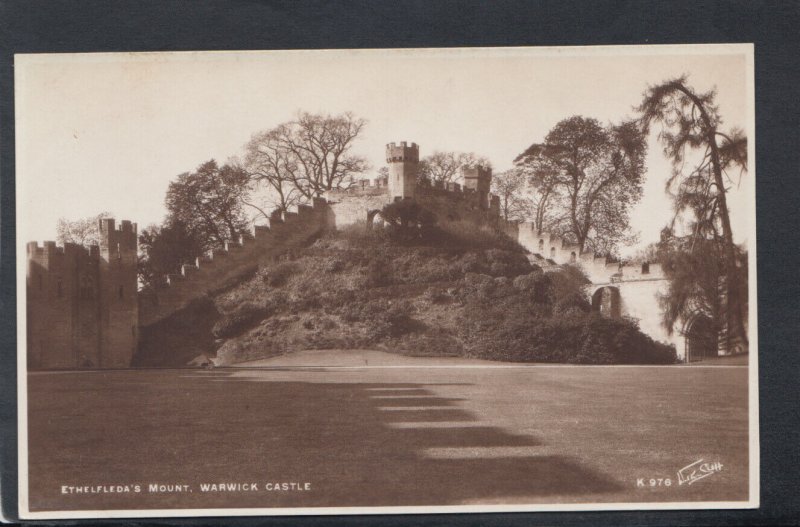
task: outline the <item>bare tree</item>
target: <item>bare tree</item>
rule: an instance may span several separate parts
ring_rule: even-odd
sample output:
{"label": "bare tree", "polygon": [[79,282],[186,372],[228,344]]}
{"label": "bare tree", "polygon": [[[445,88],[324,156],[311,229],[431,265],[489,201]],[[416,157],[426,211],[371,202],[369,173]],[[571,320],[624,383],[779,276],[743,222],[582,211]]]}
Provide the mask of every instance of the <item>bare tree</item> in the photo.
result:
{"label": "bare tree", "polygon": [[501,215],[506,221],[521,222],[527,219],[533,208],[533,202],[528,186],[527,177],[523,170],[517,168],[513,168],[505,172],[497,174],[492,178],[492,193],[496,195],[500,198],[500,207]]}
{"label": "bare tree", "polygon": [[[676,218],[688,211],[693,217],[692,230],[697,247],[704,246],[703,240],[721,239],[723,259],[723,271],[729,305],[737,308],[730,310],[732,335],[748,342],[744,324],[744,309],[741,272],[737,269],[737,249],[734,243],[726,197],[728,184],[732,182],[731,172],[737,172],[739,177],[747,170],[747,139],[742,130],[734,129],[725,134],[719,129],[722,120],[715,102],[715,89],[705,93],[697,92],[687,84],[687,75],[648,87],[639,109],[642,127],[647,134],[652,123],[660,123],[662,128],[658,136],[663,145],[665,155],[672,160],[673,172],[666,185],[667,191],[673,194]],[[686,168],[686,157],[700,160]]]}
{"label": "bare tree", "polygon": [[73,220],[69,220],[65,218],[60,218],[57,222],[56,230],[57,234],[56,239],[59,244],[72,243],[86,246],[95,245],[99,245],[100,239],[99,220],[105,218],[109,218],[113,217],[113,213],[105,211],[98,214],[99,215]]}
{"label": "bare tree", "polygon": [[620,243],[626,243],[635,238],[629,231],[629,211],[642,196],[642,179],[645,169],[646,142],[638,126],[633,121],[604,127],[596,119],[574,116],[558,123],[547,135],[544,142],[532,145],[514,160],[531,174],[532,182],[539,190],[538,215],[537,222],[544,225],[544,215],[558,205],[566,220],[565,231],[569,239],[579,245],[581,251],[588,249],[607,254],[615,253]]}
{"label": "bare tree", "polygon": [[[276,208],[282,211],[287,211],[291,205],[298,203],[304,197],[294,183],[298,180],[300,168],[294,154],[284,144],[282,138],[292,134],[286,129],[289,125],[283,124],[274,129],[257,133],[253,135],[245,147],[245,155],[242,167],[250,177],[253,191],[260,186],[265,187],[268,192],[268,198]],[[262,209],[246,200],[245,204],[257,209],[266,216],[270,217]]]}
{"label": "bare tree", "polygon": [[547,231],[561,236],[568,231],[568,216],[565,212],[565,208],[562,197],[559,193],[557,186],[558,180],[553,173],[539,169],[533,170],[526,165],[524,161],[518,161],[517,168],[525,175],[529,189],[530,212],[528,214],[536,229],[540,231]]}
{"label": "bare tree", "polygon": [[301,113],[295,120],[275,128],[277,144],[292,158],[288,165],[293,169],[287,172],[295,187],[304,198],[309,199],[332,189],[347,188],[352,184],[356,176],[362,174],[368,167],[367,161],[363,157],[352,154],[351,148],[366,124],[366,120],[359,118],[348,112],[337,116],[319,114]]}

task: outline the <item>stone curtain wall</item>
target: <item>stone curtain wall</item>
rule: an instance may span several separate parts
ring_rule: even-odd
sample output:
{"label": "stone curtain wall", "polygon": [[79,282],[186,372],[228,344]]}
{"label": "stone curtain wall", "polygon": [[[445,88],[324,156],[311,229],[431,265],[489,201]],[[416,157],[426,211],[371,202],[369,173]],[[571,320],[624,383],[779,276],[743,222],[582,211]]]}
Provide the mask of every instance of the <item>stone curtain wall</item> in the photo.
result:
{"label": "stone curtain wall", "polygon": [[28,364],[32,369],[99,368],[128,367],[136,347],[138,318],[136,261],[137,253],[136,225],[124,220],[119,229],[115,228],[114,220],[101,220],[101,246],[85,247],[69,243],[60,248],[52,241],[45,242],[42,248],[35,241],[27,244],[26,299]]}
{"label": "stone curtain wall", "polygon": [[281,214],[273,214],[269,221],[270,226],[255,226],[250,236],[244,236],[236,243],[227,242],[224,249],[216,250],[204,257],[196,259],[195,263],[182,265],[181,273],[168,276],[166,287],[139,295],[139,327],[143,328],[156,323],[185,307],[194,299],[226,289],[258,269],[259,262],[266,258],[272,258],[304,241],[320,229],[328,228],[332,224],[331,211],[325,199],[316,198],[312,206],[300,205],[295,212],[288,211]]}
{"label": "stone curtain wall", "polygon": [[[549,233],[537,231],[531,223],[510,223],[501,218],[499,197],[490,194],[491,170],[480,167],[464,169],[465,188],[456,183],[416,184],[419,147],[414,143],[387,144],[387,161],[390,166],[389,178],[358,181],[351,189],[330,191],[310,205],[299,205],[295,211],[277,212],[270,217],[269,226],[255,226],[252,233],[183,267],[180,273],[166,277],[166,286],[154,291],[136,292],[136,225],[124,220],[116,230],[113,220],[101,220],[101,246],[86,248],[67,243],[63,249],[48,241],[41,248],[35,243],[28,244],[27,297],[28,364],[33,368],[128,367],[142,331],[188,306],[192,300],[227,289],[257,270],[261,260],[273,259],[304,242],[321,230],[365,223],[390,202],[410,196],[442,220],[468,221],[497,228],[530,252],[530,260],[547,271],[556,271],[564,264],[580,266],[592,282],[586,289],[592,299],[617,297],[612,315],[637,319],[642,330],[656,340],[675,344],[679,357],[685,357],[686,343],[680,330],[669,335],[662,326],[658,295],[665,293],[668,283],[659,264],[626,265],[588,252]],[[720,355],[733,352],[721,345]]]}
{"label": "stone curtain wall", "polygon": [[[518,225],[518,242],[532,253],[532,260],[546,269],[557,269],[558,265],[570,264],[580,266],[592,283],[588,286],[587,291],[594,300],[597,292],[605,288],[616,288],[619,294],[619,316],[631,318],[637,320],[642,331],[657,340],[675,345],[678,357],[684,360],[686,348],[685,339],[679,330],[670,335],[661,324],[661,310],[657,297],[667,291],[668,282],[660,265],[655,263],[636,265],[625,265],[606,257],[600,257],[589,251],[580,252],[577,245],[564,242],[560,237],[536,230],[532,223],[526,222]],[[603,294],[601,298],[606,299],[611,296]]]}
{"label": "stone curtain wall", "polygon": [[325,193],[325,199],[330,207],[331,227],[338,228],[359,223],[366,223],[368,215],[371,211],[381,210],[384,205],[390,202],[389,189],[382,180],[369,181],[365,180],[355,187],[347,190],[333,190]]}

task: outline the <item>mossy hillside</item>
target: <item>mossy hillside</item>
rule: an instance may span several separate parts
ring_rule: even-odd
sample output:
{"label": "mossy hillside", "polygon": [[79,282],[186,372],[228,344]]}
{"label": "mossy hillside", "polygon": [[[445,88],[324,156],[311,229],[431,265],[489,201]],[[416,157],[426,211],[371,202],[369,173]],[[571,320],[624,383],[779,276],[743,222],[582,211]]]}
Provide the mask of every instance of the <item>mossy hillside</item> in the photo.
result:
{"label": "mossy hillside", "polygon": [[597,363],[674,362],[674,350],[649,340],[631,321],[602,319],[591,311],[583,289],[585,278],[575,269],[546,274],[529,262],[523,248],[497,231],[460,222],[448,222],[412,238],[399,239],[383,229],[367,230],[363,224],[323,235],[309,246],[286,255],[280,261],[264,264],[254,276],[213,299],[213,311],[219,313],[212,328],[218,364],[232,364],[304,349],[371,348],[418,356],[465,356],[500,360]]}

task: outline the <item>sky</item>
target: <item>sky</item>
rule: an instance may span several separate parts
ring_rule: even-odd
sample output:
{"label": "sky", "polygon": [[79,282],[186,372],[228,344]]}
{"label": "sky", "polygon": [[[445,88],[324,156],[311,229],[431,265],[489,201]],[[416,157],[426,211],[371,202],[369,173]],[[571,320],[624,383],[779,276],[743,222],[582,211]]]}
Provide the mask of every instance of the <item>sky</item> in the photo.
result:
{"label": "sky", "polygon": [[[68,54],[17,55],[15,59],[18,242],[53,239],[58,218],[76,219],[111,210],[117,219],[131,219],[142,227],[163,221],[165,191],[170,180],[212,158],[221,162],[240,154],[252,134],[292,119],[299,110],[334,114],[350,111],[369,122],[356,144],[353,151],[367,158],[375,171],[384,164],[385,143],[407,140],[419,144],[421,157],[438,150],[473,152],[491,160],[496,173],[512,167],[514,158],[563,119],[578,114],[609,123],[632,117],[646,87],[685,73],[696,91],[715,89],[724,128],[743,127],[753,144],[752,48],[748,45],[392,50]],[[633,230],[640,233],[640,245],[622,249],[625,255],[654,240],[672,216],[671,203],[664,193],[664,184],[672,169],[653,133],[650,138],[644,196],[631,213]],[[735,241],[745,243],[752,234],[755,171],[752,166],[739,185],[732,188],[729,196]]]}

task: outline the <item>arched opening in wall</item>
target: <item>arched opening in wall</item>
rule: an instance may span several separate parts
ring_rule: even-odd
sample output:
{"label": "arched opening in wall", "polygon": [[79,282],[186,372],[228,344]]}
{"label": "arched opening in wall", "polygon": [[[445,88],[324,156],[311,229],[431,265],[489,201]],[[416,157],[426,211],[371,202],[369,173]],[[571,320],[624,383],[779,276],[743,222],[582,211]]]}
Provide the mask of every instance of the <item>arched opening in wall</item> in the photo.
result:
{"label": "arched opening in wall", "polygon": [[575,263],[576,261],[576,254],[574,251],[570,253],[570,263]]}
{"label": "arched opening in wall", "polygon": [[371,230],[373,228],[375,216],[379,214],[380,211],[376,209],[377,210],[371,210],[367,212],[366,225],[368,230]]}
{"label": "arched opening in wall", "polygon": [[649,274],[650,270],[649,262],[643,262],[641,268],[641,274]]}
{"label": "arched opening in wall", "polygon": [[538,243],[538,249],[540,253],[542,253],[544,249],[544,240],[542,239],[540,239]]}
{"label": "arched opening in wall", "polygon": [[551,247],[550,250],[550,258],[553,259],[556,257],[556,249],[555,247]]}
{"label": "arched opening in wall", "polygon": [[718,356],[717,343],[717,336],[712,319],[701,313],[697,313],[688,320],[683,332],[685,337],[686,357],[687,362],[694,362]]}
{"label": "arched opening in wall", "polygon": [[593,311],[597,312],[606,317],[613,318],[621,318],[621,306],[620,293],[618,287],[606,286],[596,290],[592,296],[592,307]]}

